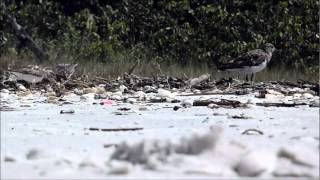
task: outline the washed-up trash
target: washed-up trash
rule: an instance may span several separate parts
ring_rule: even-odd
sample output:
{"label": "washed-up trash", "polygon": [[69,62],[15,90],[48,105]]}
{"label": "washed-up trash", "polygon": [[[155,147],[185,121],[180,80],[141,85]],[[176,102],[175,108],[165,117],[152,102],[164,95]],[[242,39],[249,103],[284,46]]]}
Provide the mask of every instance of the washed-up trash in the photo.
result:
{"label": "washed-up trash", "polygon": [[61,109],[60,114],[73,114],[76,112],[72,109],[68,109],[70,110],[62,110]]}
{"label": "washed-up trash", "polygon": [[261,135],[265,134],[261,131],[257,129],[246,129],[246,130],[241,133],[241,134],[246,135]]}
{"label": "washed-up trash", "polygon": [[234,115],[230,116],[230,118],[237,119],[252,119],[253,117],[246,115],[243,113],[239,114],[241,115]]}
{"label": "washed-up trash", "polygon": [[112,100],[108,99],[105,99],[101,100],[100,104],[102,105],[111,106],[117,104]]}
{"label": "washed-up trash", "polygon": [[136,131],[143,130],[143,128],[141,127],[135,127],[131,128],[89,128],[90,131],[103,131],[107,132],[116,131]]}
{"label": "washed-up trash", "polygon": [[123,107],[119,108],[118,109],[118,110],[123,111],[127,111],[131,110],[131,108]]}

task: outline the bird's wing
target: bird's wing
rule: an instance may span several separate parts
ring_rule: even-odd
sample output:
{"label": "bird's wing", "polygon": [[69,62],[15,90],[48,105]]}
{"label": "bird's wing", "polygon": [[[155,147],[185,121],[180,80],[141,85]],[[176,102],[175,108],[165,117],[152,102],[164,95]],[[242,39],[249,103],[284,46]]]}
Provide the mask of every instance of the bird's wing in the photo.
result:
{"label": "bird's wing", "polygon": [[256,49],[248,52],[234,59],[225,65],[223,68],[226,69],[240,68],[246,66],[256,66],[262,63],[266,60],[267,56],[267,55],[264,51],[260,49]]}

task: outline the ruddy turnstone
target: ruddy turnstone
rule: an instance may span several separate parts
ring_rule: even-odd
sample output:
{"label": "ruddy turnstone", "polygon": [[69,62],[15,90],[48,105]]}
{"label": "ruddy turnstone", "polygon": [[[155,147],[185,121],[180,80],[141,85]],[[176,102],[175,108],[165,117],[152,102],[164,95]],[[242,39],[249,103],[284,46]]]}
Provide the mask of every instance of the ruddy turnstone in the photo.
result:
{"label": "ruddy turnstone", "polygon": [[217,62],[216,64],[218,69],[224,71],[232,72],[241,75],[246,75],[246,81],[248,81],[248,75],[252,74],[251,75],[250,80],[253,81],[254,75],[256,73],[264,69],[272,58],[272,55],[275,50],[275,49],[274,45],[270,43],[266,43],[263,48],[264,49],[257,49],[249,51],[246,53],[241,55],[227,63]]}

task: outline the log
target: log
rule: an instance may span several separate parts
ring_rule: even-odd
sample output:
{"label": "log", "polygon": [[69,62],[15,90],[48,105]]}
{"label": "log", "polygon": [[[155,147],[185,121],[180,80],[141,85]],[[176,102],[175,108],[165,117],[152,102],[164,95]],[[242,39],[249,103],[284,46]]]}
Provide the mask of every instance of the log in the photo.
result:
{"label": "log", "polygon": [[256,103],[257,106],[272,107],[293,107],[303,105],[307,105],[307,103],[283,103],[285,102],[278,103],[264,102],[262,103]]}
{"label": "log", "polygon": [[39,63],[41,63],[49,58],[48,54],[37,44],[25,30],[21,25],[17,23],[16,18],[9,15],[8,14],[8,18],[11,26],[21,43],[26,45],[35,55]]}

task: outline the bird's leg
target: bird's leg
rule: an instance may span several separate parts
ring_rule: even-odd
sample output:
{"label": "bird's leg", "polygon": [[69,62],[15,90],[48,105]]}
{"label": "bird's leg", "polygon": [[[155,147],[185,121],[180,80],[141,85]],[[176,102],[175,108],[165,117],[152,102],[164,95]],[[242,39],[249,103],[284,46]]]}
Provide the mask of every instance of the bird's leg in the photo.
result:
{"label": "bird's leg", "polygon": [[249,80],[249,79],[248,75],[245,76],[246,82],[250,81]]}
{"label": "bird's leg", "polygon": [[250,80],[253,82],[255,78],[254,74],[251,74]]}

